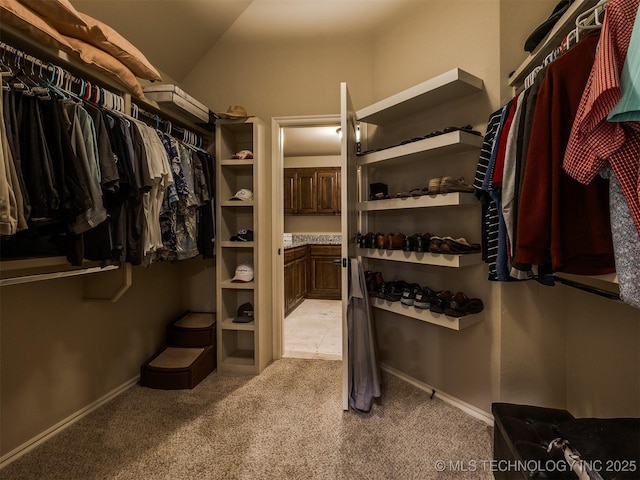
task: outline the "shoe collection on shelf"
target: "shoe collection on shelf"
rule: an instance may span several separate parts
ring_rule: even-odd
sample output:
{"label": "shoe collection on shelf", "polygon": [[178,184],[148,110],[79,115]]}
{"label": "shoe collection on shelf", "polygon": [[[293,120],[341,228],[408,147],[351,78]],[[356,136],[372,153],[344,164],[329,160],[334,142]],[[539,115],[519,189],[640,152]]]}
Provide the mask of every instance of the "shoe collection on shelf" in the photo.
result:
{"label": "shoe collection on shelf", "polygon": [[[482,245],[467,240],[477,236],[480,224],[473,208],[480,206],[472,185],[465,180],[477,163],[477,157],[482,145],[482,134],[469,125],[440,128],[439,125],[462,125],[468,112],[449,110],[442,116],[445,103],[482,92],[483,84],[481,79],[459,69],[454,69],[355,112],[360,125],[362,152],[355,148],[360,186],[356,208],[358,213],[357,254],[363,260],[372,307],[382,323],[393,318],[387,314],[414,319],[441,327],[461,330],[482,321],[483,302],[468,293],[479,291],[473,279],[480,274],[474,270],[463,277],[457,290],[436,290],[414,283],[423,268],[426,277],[454,278],[456,268],[482,265]],[[393,282],[383,282],[381,270],[387,274],[388,267],[397,271]],[[448,267],[441,272],[435,272],[442,267]],[[401,276],[410,281],[397,280]]]}
{"label": "shoe collection on shelf", "polygon": [[409,252],[426,252],[456,255],[477,253],[481,253],[481,245],[477,243],[470,243],[464,238],[455,238],[448,236],[443,237],[427,233],[422,234],[418,233],[408,236],[402,233],[391,233],[387,234],[370,232],[364,235],[359,235],[358,240],[359,248],[395,250],[403,250]]}
{"label": "shoe collection on shelf", "polygon": [[469,133],[478,136],[482,136],[481,132],[474,130],[471,125],[466,125],[461,127],[451,126],[447,127],[442,130],[435,130],[424,136],[414,137],[408,140],[405,140],[398,144],[369,150],[358,154],[360,156],[366,155],[375,152],[381,151],[403,145],[418,141],[457,131],[461,131]]}
{"label": "shoe collection on shelf", "polygon": [[454,293],[450,290],[434,290],[427,286],[421,286],[416,283],[409,283],[402,280],[396,280],[385,282],[381,272],[365,271],[365,277],[369,295],[392,302],[397,302],[423,310],[428,310],[433,313],[443,314],[452,317],[459,318],[468,315],[480,313],[484,307],[483,302],[478,298],[470,298],[460,291]]}
{"label": "shoe collection on shelf", "polygon": [[[450,176],[431,178],[426,187],[412,189],[408,191],[400,191],[395,194],[395,198],[419,197],[425,195],[436,195],[456,192],[461,193],[474,193],[474,188],[466,182],[463,176],[454,177]],[[371,201],[388,199],[392,198],[388,193],[388,185],[380,183],[370,184],[370,194],[369,198]]]}

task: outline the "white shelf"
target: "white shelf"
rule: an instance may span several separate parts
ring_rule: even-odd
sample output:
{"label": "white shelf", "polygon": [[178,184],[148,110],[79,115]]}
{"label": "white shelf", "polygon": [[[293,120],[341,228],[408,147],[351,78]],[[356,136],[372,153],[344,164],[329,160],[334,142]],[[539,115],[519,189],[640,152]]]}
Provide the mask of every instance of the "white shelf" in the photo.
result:
{"label": "white shelf", "polygon": [[406,162],[418,159],[428,159],[432,158],[477,150],[482,147],[483,137],[466,132],[460,131],[455,131],[444,134],[374,152],[358,157],[357,162],[357,166],[376,166],[384,161],[384,166],[396,165],[401,162]]}
{"label": "white shelf", "polygon": [[463,70],[456,68],[380,101],[356,112],[356,117],[360,121],[379,125],[401,119],[413,114],[456,99],[481,91],[483,87],[483,81],[479,78],[472,75]]}
{"label": "white shelf", "polygon": [[244,282],[232,282],[231,280],[221,281],[220,286],[222,289],[245,290],[251,290],[255,288],[254,282],[242,283]]}
{"label": "white shelf", "polygon": [[375,259],[410,263],[427,265],[451,267],[456,268],[477,265],[482,263],[481,253],[454,255],[442,254],[427,252],[409,252],[402,250],[369,249],[357,248],[357,254],[362,257]]}
{"label": "white shelf", "polygon": [[221,241],[220,243],[222,248],[243,248],[250,249],[254,248],[255,244],[254,242],[231,241],[230,241]]}
{"label": "white shelf", "polygon": [[599,0],[575,0],[562,17],[557,22],[547,35],[539,44],[534,51],[528,54],[526,59],[522,63],[509,78],[509,86],[516,86],[521,84],[529,73],[536,67],[542,64],[546,56],[553,50],[560,45],[561,41],[570,31],[576,27],[575,22],[577,16],[581,13],[596,5]]}
{"label": "white shelf", "polygon": [[221,324],[221,328],[224,330],[248,331],[255,331],[255,323],[254,321],[247,323],[234,323],[232,318],[226,318]]}
{"label": "white shelf", "polygon": [[253,207],[254,205],[254,201],[236,200],[225,200],[227,201],[222,201],[220,204],[221,207]]}
{"label": "white shelf", "polygon": [[405,305],[400,302],[392,302],[382,299],[374,297],[370,297],[370,302],[372,307],[408,317],[443,327],[458,331],[469,327],[482,321],[484,317],[482,312],[457,318],[448,316],[444,314],[433,313],[429,310],[422,310],[412,306]]}
{"label": "white shelf", "polygon": [[223,166],[240,167],[253,166],[254,164],[254,159],[224,159],[220,161],[220,165]]}
{"label": "white shelf", "polygon": [[255,352],[252,350],[236,350],[225,358],[223,363],[226,365],[244,366],[248,366],[253,367],[255,364],[254,356]]}
{"label": "white shelf", "polygon": [[416,197],[400,198],[394,198],[382,200],[359,202],[356,207],[357,211],[381,211],[420,208],[428,208],[454,206],[458,206],[479,205],[478,199],[471,193],[452,192],[451,193],[432,195],[424,195]]}

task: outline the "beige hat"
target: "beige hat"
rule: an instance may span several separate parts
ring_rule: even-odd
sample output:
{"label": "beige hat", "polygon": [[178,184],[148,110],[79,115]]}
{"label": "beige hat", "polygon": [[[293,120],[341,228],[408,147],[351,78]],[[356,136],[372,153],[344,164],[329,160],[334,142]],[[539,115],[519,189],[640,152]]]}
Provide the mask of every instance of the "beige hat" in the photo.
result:
{"label": "beige hat", "polygon": [[249,263],[241,263],[236,267],[234,276],[231,281],[233,282],[248,283],[253,281],[254,277],[254,273],[253,266]]}
{"label": "beige hat", "polygon": [[216,112],[219,117],[225,119],[233,119],[248,118],[249,116],[246,110],[243,106],[237,105],[232,105],[228,107],[227,111],[223,113],[221,112]]}
{"label": "beige hat", "polygon": [[251,190],[247,189],[241,189],[234,193],[236,194],[229,199],[232,200],[251,201],[255,198],[253,198],[253,193]]}

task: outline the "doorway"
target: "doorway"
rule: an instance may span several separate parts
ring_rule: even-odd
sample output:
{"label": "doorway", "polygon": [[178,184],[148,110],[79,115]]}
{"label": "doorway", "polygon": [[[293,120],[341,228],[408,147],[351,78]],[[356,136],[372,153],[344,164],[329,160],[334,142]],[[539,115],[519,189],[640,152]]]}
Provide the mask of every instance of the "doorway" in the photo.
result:
{"label": "doorway", "polygon": [[336,115],[297,117],[280,117],[272,119],[272,175],[274,198],[274,213],[272,219],[275,250],[276,254],[273,260],[273,289],[275,296],[273,317],[274,331],[274,357],[342,359],[342,308],[340,299],[304,298],[285,316],[285,296],[287,288],[285,284],[285,256],[290,257],[293,250],[308,244],[325,244],[340,247],[341,215],[285,215],[284,173],[286,168],[307,172],[317,168],[340,168],[340,117]]}

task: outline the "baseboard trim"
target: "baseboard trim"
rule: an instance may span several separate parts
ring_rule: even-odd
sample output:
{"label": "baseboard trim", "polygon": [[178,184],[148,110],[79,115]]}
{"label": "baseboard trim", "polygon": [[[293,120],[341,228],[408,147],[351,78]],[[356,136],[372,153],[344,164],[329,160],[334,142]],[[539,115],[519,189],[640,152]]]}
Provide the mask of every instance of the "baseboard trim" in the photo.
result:
{"label": "baseboard trim", "polygon": [[453,396],[439,390],[427,384],[393,368],[387,365],[380,363],[379,365],[381,369],[390,374],[395,376],[408,383],[430,394],[435,390],[437,397],[457,408],[493,427],[494,425],[494,420],[492,415]]}
{"label": "baseboard trim", "polygon": [[33,438],[4,455],[0,459],[0,470],[54,436],[116,397],[137,384],[140,379],[140,375],[129,380],[108,393],[59,422]]}

